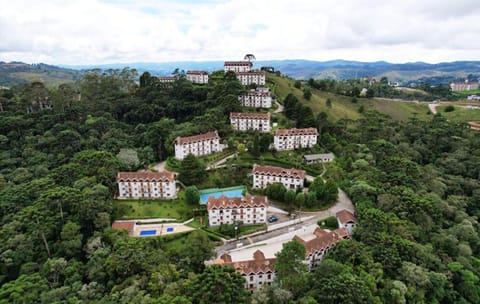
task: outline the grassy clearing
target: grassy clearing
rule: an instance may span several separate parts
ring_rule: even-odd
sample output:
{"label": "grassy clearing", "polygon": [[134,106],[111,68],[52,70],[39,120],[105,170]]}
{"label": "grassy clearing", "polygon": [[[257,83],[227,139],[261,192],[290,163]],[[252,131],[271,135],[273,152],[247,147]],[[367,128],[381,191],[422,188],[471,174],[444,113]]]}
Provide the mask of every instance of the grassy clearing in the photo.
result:
{"label": "grassy clearing", "polygon": [[[454,106],[455,110],[451,112],[444,112],[446,106],[438,106],[437,109],[438,113],[439,113],[443,116],[449,120],[456,122],[466,122],[471,121],[480,122],[480,109],[469,109],[459,106]],[[480,103],[479,105],[476,106],[480,106]]]}
{"label": "grassy clearing", "polygon": [[[315,114],[323,111],[328,114],[329,119],[333,121],[337,121],[341,119],[350,119],[355,120],[364,116],[358,111],[362,105],[365,110],[375,110],[390,116],[395,120],[406,120],[412,117],[416,117],[419,119],[429,119],[428,108],[426,104],[417,103],[401,102],[383,99],[375,99],[357,98],[357,103],[352,103],[352,98],[347,96],[339,95],[333,93],[316,90],[312,90],[312,96],[310,102],[303,97],[303,91],[294,87],[294,80],[292,79],[271,74],[268,74],[269,79],[273,84],[273,91],[282,99],[290,93],[294,94],[303,104],[310,106]],[[326,102],[329,98],[332,102],[332,107],[327,107]]]}
{"label": "grassy clearing", "polygon": [[113,204],[115,214],[117,219],[137,219],[160,218],[174,218],[181,222],[192,217],[193,213],[193,210],[199,206],[188,205],[185,200],[183,192],[180,192],[178,198],[174,200],[115,200]]}

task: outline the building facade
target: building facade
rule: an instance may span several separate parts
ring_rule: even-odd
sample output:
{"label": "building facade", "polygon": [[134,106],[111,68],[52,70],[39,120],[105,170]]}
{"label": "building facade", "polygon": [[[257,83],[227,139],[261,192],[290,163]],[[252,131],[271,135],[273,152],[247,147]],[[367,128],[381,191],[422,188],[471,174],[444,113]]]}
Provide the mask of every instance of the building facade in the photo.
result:
{"label": "building facade", "polygon": [[274,146],[277,151],[293,150],[301,148],[310,148],[317,144],[318,130],[315,128],[302,128],[300,129],[294,128],[290,129],[276,129],[274,136]]}
{"label": "building facade", "polygon": [[305,240],[298,236],[295,236],[294,239],[304,245],[306,249],[306,253],[305,262],[309,267],[310,270],[314,270],[316,266],[318,266],[323,259],[326,253],[330,251],[338,242],[343,240],[350,239],[350,236],[345,229],[341,228],[328,232],[320,228],[317,228],[314,233],[315,234],[315,238],[309,240]]}
{"label": "building facade", "polygon": [[270,132],[270,113],[246,113],[230,112],[230,122],[232,126],[235,130],[242,131],[246,131],[251,130],[266,133]]}
{"label": "building facade", "polygon": [[175,141],[175,158],[181,160],[182,160],[190,153],[198,157],[199,156],[208,155],[214,153],[219,152],[223,149],[220,144],[220,138],[217,131],[213,131],[207,133],[193,136],[185,137],[177,137]]}
{"label": "building facade", "polygon": [[269,184],[278,183],[282,183],[286,189],[295,190],[293,189],[303,188],[304,184],[305,174],[305,170],[291,169],[287,169],[279,167],[267,166],[262,166],[255,164],[253,167],[253,188],[258,188],[265,189]]}
{"label": "building facade", "polygon": [[157,80],[158,78],[159,82],[164,83],[172,83],[176,81],[177,79],[176,77],[172,76],[157,76]]}
{"label": "building facade", "polygon": [[174,173],[165,171],[163,172],[154,172],[142,171],[140,172],[120,172],[117,174],[118,194],[118,199],[127,199],[131,198],[136,199],[172,199],[176,198],[176,182]]}
{"label": "building facade", "polygon": [[339,228],[343,228],[351,235],[353,234],[353,230],[355,227],[357,223],[357,221],[354,215],[349,211],[345,209],[344,210],[338,211],[336,214],[337,221],[339,226]]}
{"label": "building facade", "polygon": [[239,72],[250,72],[252,69],[253,64],[251,62],[247,61],[227,61],[225,62],[224,63],[224,72],[232,71],[236,73]]}
{"label": "building facade", "polygon": [[272,106],[272,100],[271,95],[268,89],[269,88],[256,88],[258,89],[248,91],[248,92],[239,96],[239,100],[242,106],[246,107],[263,108],[271,108]]}
{"label": "building facade", "polygon": [[228,254],[224,254],[213,263],[225,266],[230,266],[234,268],[236,272],[240,273],[245,280],[245,288],[250,291],[253,291],[262,287],[263,286],[268,286],[272,285],[275,277],[275,271],[273,265],[277,260],[274,258],[265,258],[264,252],[258,250],[253,253],[253,259],[251,260],[232,262],[232,257]]}
{"label": "building facade", "polygon": [[186,79],[192,82],[192,83],[203,84],[208,84],[208,73],[205,71],[187,71],[186,75]]}
{"label": "building facade", "polygon": [[263,72],[237,72],[236,74],[237,78],[240,82],[242,85],[247,86],[251,84],[261,85],[265,85],[266,81],[265,80],[265,73]]}
{"label": "building facade", "polygon": [[452,91],[463,91],[478,90],[479,88],[479,82],[470,82],[466,80],[465,82],[455,82],[450,84]]}
{"label": "building facade", "polygon": [[331,162],[334,160],[334,156],[333,153],[326,153],[324,154],[316,154],[304,155],[303,158],[304,162],[308,164],[322,163]]}
{"label": "building facade", "polygon": [[267,210],[269,203],[266,196],[256,196],[248,195],[245,197],[235,197],[229,198],[223,195],[218,198],[210,196],[207,203],[207,208],[210,226],[218,226],[224,224],[233,224],[239,221],[243,222],[245,224],[265,224],[267,219]]}

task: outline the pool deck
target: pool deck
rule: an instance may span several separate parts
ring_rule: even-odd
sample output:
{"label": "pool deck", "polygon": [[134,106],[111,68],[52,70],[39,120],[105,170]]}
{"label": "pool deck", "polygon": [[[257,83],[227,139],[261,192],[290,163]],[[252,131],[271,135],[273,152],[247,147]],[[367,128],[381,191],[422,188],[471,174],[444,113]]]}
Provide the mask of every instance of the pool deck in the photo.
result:
{"label": "pool deck", "polygon": [[[183,232],[190,231],[195,229],[191,227],[183,225],[182,223],[166,223],[162,224],[152,224],[140,225],[136,225],[135,229],[133,232],[133,236],[138,237],[159,236],[166,235]],[[156,234],[152,235],[140,235],[140,232],[145,230],[156,230]],[[173,229],[173,231],[172,232],[168,232],[169,228]]]}

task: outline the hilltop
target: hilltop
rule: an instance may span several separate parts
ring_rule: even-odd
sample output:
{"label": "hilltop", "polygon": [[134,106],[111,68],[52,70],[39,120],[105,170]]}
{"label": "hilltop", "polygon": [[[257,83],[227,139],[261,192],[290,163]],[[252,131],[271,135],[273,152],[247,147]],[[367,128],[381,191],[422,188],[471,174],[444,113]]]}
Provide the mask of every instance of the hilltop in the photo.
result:
{"label": "hilltop", "polygon": [[[312,108],[314,115],[324,111],[332,121],[337,121],[342,118],[351,119],[357,119],[364,116],[359,111],[362,106],[364,110],[375,110],[381,113],[389,115],[395,120],[400,120],[404,121],[410,118],[415,117],[422,119],[427,119],[428,108],[426,104],[415,102],[403,102],[384,99],[376,99],[358,98],[357,103],[352,103],[352,98],[347,96],[316,90],[312,90],[312,96],[310,100],[306,100],[303,95],[303,88],[295,88],[295,79],[279,76],[268,72],[268,80],[274,88],[272,90],[281,100],[291,93],[296,96],[300,102]],[[327,99],[331,99],[331,107],[327,106]]]}
{"label": "hilltop", "polygon": [[35,81],[41,81],[47,86],[51,87],[53,86],[57,86],[62,83],[75,81],[81,78],[82,73],[79,71],[45,64],[41,63],[37,64],[29,64],[21,62],[10,62],[8,63],[0,61],[0,86],[8,87],[19,84]]}

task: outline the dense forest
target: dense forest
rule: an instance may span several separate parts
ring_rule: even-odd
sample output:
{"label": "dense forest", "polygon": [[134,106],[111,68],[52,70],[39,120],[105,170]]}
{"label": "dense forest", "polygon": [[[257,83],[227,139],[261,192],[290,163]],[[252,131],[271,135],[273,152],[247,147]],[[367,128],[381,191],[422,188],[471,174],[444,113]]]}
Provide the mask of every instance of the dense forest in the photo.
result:
{"label": "dense forest", "polygon": [[[300,261],[304,252],[295,242],[288,243],[278,255],[277,284],[250,294],[243,288],[244,279],[231,268],[216,266],[205,267],[203,261],[214,256],[213,243],[202,231],[191,232],[182,244],[173,247],[174,238],[132,238],[122,231],[114,231],[109,227],[115,216],[112,207],[116,172],[127,169],[116,156],[123,149],[134,149],[139,155],[139,167],[164,159],[173,154],[172,144],[175,137],[217,130],[224,139],[232,133],[228,120],[228,112],[241,110],[237,97],[244,89],[232,73],[214,72],[207,87],[194,85],[182,78],[169,86],[144,72],[137,86],[135,70],[91,71],[80,81],[49,90],[40,83],[28,83],[0,92],[0,303],[316,303],[480,303],[480,244],[478,218],[480,214],[480,134],[436,115],[428,121],[395,122],[377,112],[366,112],[360,120],[331,123],[324,112],[314,119],[307,108],[303,116],[295,112],[296,102],[290,97],[285,100],[287,116],[293,126],[316,126],[320,132],[320,145],[337,156],[337,162],[328,170],[328,176],[350,195],[355,204],[359,223],[352,240],[340,242],[314,272],[309,272]],[[52,105],[52,109],[40,110],[37,105],[46,100]]]}

